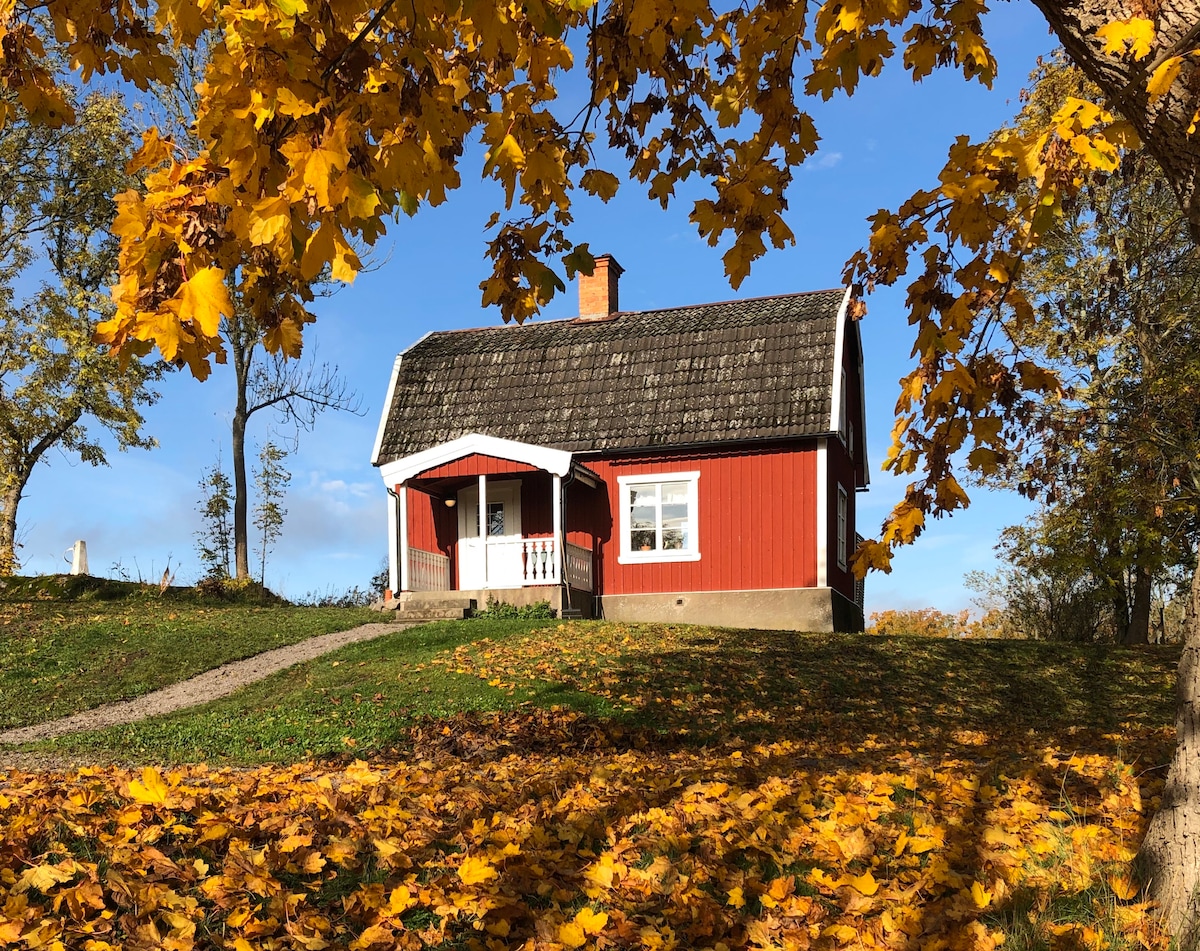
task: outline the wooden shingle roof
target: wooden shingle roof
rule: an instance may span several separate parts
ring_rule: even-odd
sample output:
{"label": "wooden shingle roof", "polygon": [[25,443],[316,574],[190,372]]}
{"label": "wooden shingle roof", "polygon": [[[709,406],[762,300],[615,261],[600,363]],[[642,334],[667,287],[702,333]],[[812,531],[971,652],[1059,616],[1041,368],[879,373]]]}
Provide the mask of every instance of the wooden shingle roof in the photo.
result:
{"label": "wooden shingle roof", "polygon": [[401,354],[376,462],[378,466],[473,432],[575,452],[618,451],[817,435],[829,432],[837,319],[846,292],[840,289],[650,311],[621,313],[604,322],[544,321],[524,325],[431,333]]}

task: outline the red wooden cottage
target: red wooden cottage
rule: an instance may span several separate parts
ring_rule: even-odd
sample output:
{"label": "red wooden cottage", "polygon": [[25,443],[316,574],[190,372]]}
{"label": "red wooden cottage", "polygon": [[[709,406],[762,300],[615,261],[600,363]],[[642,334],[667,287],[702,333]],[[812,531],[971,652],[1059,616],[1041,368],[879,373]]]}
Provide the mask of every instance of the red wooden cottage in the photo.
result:
{"label": "red wooden cottage", "polygon": [[397,357],[372,457],[389,493],[390,586],[410,608],[459,597],[521,604],[544,600],[563,613],[623,620],[692,622],[745,627],[825,631],[862,629],[862,591],[847,568],[855,543],[855,492],[866,488],[862,351],[857,321],[849,318],[850,291],[832,290],[640,312],[618,310],[619,264],[601,255],[592,277],[580,277],[580,318],[428,334]]}

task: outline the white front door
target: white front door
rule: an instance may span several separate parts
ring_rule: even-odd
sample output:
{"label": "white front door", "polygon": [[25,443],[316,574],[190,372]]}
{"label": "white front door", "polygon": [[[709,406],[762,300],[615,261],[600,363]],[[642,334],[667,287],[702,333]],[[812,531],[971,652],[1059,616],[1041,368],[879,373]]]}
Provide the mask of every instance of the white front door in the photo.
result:
{"label": "white front door", "polygon": [[460,589],[520,587],[522,583],[520,481],[487,482],[485,491],[486,498],[485,535],[481,540],[479,529],[479,490],[476,484],[460,490],[457,499],[459,518],[458,564]]}

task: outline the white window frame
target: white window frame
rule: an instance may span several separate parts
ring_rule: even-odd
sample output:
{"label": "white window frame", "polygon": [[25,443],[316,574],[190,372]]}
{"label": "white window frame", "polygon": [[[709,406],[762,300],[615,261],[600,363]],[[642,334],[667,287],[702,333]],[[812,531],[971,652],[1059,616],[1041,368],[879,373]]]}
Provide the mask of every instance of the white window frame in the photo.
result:
{"label": "white window frame", "polygon": [[837,489],[837,564],[840,569],[847,570],[848,564],[848,521],[849,517],[848,504],[848,493],[839,482]]}
{"label": "white window frame", "polygon": [[[618,497],[620,540],[619,564],[630,564],[698,561],[701,557],[698,526],[699,521],[698,482],[700,475],[698,471],[681,472],[661,472],[618,476]],[[659,484],[671,482],[688,482],[689,546],[686,550],[656,551],[647,552],[630,550],[630,486]]]}

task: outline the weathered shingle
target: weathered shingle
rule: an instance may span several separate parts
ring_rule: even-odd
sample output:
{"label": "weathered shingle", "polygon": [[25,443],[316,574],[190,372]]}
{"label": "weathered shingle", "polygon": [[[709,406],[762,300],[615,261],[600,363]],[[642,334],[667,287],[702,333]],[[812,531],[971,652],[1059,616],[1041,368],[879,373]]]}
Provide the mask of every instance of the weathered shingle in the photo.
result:
{"label": "weathered shingle", "polygon": [[837,316],[845,291],[832,290],[617,315],[604,323],[552,321],[430,334],[403,354],[377,462],[382,464],[473,432],[577,452],[622,450],[814,435],[828,432]]}

